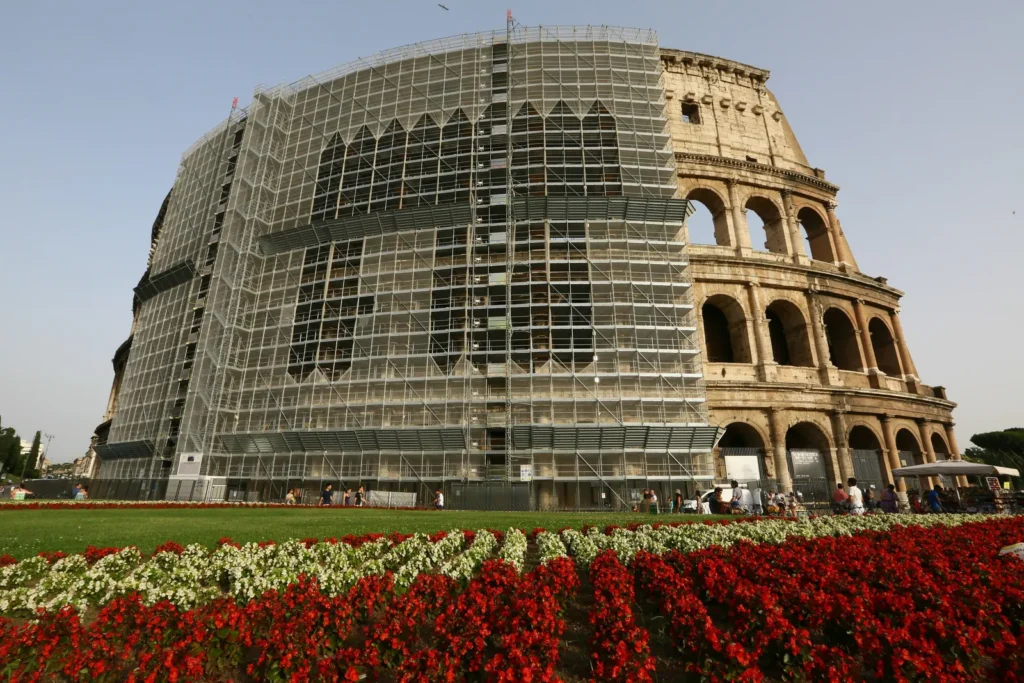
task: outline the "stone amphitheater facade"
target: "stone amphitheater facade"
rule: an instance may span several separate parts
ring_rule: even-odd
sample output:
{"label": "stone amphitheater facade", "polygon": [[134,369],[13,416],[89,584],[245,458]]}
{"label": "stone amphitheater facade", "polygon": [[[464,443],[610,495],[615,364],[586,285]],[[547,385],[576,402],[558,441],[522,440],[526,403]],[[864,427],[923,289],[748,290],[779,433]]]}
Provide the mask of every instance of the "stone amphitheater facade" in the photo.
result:
{"label": "stone amphitheater facade", "polygon": [[[952,417],[953,406],[942,387],[925,384],[915,367],[900,321],[901,291],[860,270],[836,212],[838,187],[825,179],[825,172],[808,161],[776,97],[767,89],[768,71],[718,57],[662,48],[668,111],[681,195],[707,208],[713,218],[715,244],[699,244],[687,239],[700,328],[711,422],[727,429],[715,452],[719,476],[728,477],[730,457],[762,453],[761,473],[787,490],[793,486],[793,453],[805,466],[803,477],[838,482],[855,475],[878,485],[891,483],[893,467],[959,457]],[[803,456],[805,451],[821,453],[820,468]],[[910,489],[928,484],[914,481]]]}

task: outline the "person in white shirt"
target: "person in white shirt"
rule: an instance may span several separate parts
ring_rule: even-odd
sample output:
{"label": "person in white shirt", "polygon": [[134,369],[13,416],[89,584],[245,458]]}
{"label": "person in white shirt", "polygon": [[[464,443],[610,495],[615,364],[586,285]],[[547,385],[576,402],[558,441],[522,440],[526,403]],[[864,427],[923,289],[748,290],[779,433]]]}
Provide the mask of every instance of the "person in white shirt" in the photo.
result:
{"label": "person in white shirt", "polygon": [[847,492],[848,496],[847,503],[849,507],[849,513],[853,515],[863,515],[865,511],[862,491],[857,486],[857,480],[852,477],[848,479],[848,485]]}
{"label": "person in white shirt", "polygon": [[658,499],[656,495],[653,490],[651,490],[650,497],[650,514],[658,514]]}
{"label": "person in white shirt", "polygon": [[444,508],[444,494],[439,488],[436,492],[435,503],[435,508],[440,510]]}

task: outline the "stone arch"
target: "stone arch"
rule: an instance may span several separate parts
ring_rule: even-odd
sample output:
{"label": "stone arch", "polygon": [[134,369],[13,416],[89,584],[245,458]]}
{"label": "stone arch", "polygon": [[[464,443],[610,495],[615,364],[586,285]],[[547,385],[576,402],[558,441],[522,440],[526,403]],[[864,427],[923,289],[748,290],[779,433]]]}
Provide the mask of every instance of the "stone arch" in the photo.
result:
{"label": "stone arch", "polygon": [[[916,433],[908,427],[897,428],[895,437],[898,455],[901,466],[909,466],[926,464],[927,459]],[[913,483],[917,482],[920,492],[926,491],[929,486],[929,479],[925,477],[905,477],[908,488],[912,488]]]}
{"label": "stone arch", "polygon": [[854,476],[861,483],[865,485],[860,488],[873,484],[880,488],[892,482],[881,437],[875,430],[864,424],[858,424],[851,427],[848,436],[848,445],[850,452]]}
{"label": "stone arch", "polygon": [[[761,222],[766,238],[763,246],[768,252],[783,254],[789,253],[785,232],[785,223],[782,212],[776,203],[766,197],[754,195],[748,198],[744,206],[747,218],[748,230],[753,233],[749,217],[752,212]],[[752,235],[750,241],[755,242]]]}
{"label": "stone arch", "polygon": [[826,310],[823,319],[831,363],[839,369],[853,371],[863,371],[863,363],[857,339],[857,333],[848,315],[841,309],[833,307]]}
{"label": "stone arch", "polygon": [[786,299],[778,299],[767,305],[766,316],[774,361],[781,365],[810,367],[814,365],[807,322],[800,307]]}
{"label": "stone arch", "polygon": [[818,211],[806,205],[797,211],[797,220],[802,228],[804,238],[807,244],[808,254],[815,260],[835,263],[836,257],[827,221],[821,215]]}
{"label": "stone arch", "polygon": [[715,450],[716,458],[720,459],[721,472],[727,478],[735,478],[745,480],[759,480],[765,477],[774,475],[774,468],[767,460],[767,441],[762,433],[754,426],[745,422],[737,421],[728,424],[724,433]]}
{"label": "stone arch", "polygon": [[[720,246],[733,246],[729,233],[728,210],[725,201],[715,190],[705,187],[699,187],[692,190],[687,194],[686,199],[694,205],[695,211],[687,220],[689,243],[694,244],[716,244]],[[707,222],[710,214],[710,226]]]}
{"label": "stone arch", "polygon": [[730,296],[723,294],[715,294],[707,298],[701,308],[701,317],[707,362],[724,363],[753,363],[746,330],[746,314],[740,303]]}
{"label": "stone arch", "polygon": [[742,422],[733,422],[726,426],[726,430],[719,442],[718,448],[754,448],[764,450],[766,447],[766,441],[764,437],[757,428],[748,423]]}
{"label": "stone arch", "polygon": [[801,421],[789,427],[785,436],[788,465],[793,483],[793,490],[802,493],[805,503],[815,502],[827,503],[837,480],[831,457],[831,442],[828,436],[828,431],[816,423],[809,421]]}
{"label": "stone arch", "polygon": [[933,451],[936,455],[936,460],[947,460],[951,459],[949,448],[945,438],[938,431],[933,431],[930,437],[930,441]]}
{"label": "stone arch", "polygon": [[868,326],[872,347],[879,370],[889,375],[898,376],[902,375],[896,343],[888,326],[880,317],[873,317],[870,321]]}

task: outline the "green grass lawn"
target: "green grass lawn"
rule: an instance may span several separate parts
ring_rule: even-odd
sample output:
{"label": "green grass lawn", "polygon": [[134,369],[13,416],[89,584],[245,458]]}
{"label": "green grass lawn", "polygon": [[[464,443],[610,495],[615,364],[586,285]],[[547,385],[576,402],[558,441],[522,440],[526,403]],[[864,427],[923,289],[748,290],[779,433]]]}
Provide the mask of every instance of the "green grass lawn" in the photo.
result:
{"label": "green grass lawn", "polygon": [[45,551],[81,552],[87,545],[116,546],[136,545],[143,553],[151,553],[157,544],[172,540],[182,544],[197,543],[213,546],[219,538],[227,536],[238,542],[270,540],[280,541],[296,538],[341,536],[374,532],[434,532],[438,530],[517,527],[526,531],[539,527],[555,530],[570,526],[620,524],[635,522],[705,520],[711,517],[661,514],[657,516],[627,513],[513,512],[467,511],[401,511],[366,508],[356,509],[298,507],[294,508],[110,510],[46,510],[0,511],[0,554],[9,554],[20,559]]}

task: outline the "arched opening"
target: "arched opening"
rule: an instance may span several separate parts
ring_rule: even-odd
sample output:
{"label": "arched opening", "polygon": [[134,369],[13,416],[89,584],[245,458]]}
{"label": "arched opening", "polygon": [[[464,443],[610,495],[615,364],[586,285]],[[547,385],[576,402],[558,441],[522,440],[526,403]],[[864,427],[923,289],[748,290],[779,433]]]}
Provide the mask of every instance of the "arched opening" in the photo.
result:
{"label": "arched opening", "polygon": [[784,300],[778,300],[771,303],[766,310],[766,314],[774,361],[780,365],[811,367],[813,363],[807,324],[801,311],[794,303]]}
{"label": "arched opening", "polygon": [[705,188],[699,188],[690,192],[686,198],[694,209],[693,214],[686,219],[687,232],[690,244],[715,244],[721,246],[731,246],[729,235],[727,212],[726,205],[720,196],[712,190]]}
{"label": "arched opening", "polygon": [[945,461],[950,459],[949,449],[944,438],[937,433],[933,433],[930,438],[932,449],[935,454],[937,461]]}
{"label": "arched opening", "polygon": [[801,227],[807,253],[815,260],[829,262],[835,262],[835,256],[827,224],[818,212],[808,206],[799,210],[797,214],[797,220]]}
{"label": "arched opening", "polygon": [[831,491],[835,486],[834,474],[831,467],[830,446],[827,436],[817,425],[807,422],[801,422],[789,428],[786,434],[787,459],[793,484],[793,490],[803,494],[804,504],[828,504],[831,499]]}
{"label": "arched opening", "polygon": [[859,425],[850,430],[848,441],[855,476],[861,488],[874,484],[880,491],[891,481],[885,461],[880,440],[872,430],[865,426]]}
{"label": "arched opening", "polygon": [[863,367],[859,346],[857,342],[857,335],[852,323],[847,315],[841,310],[837,308],[830,308],[825,312],[823,319],[831,363],[836,367],[843,370],[861,371]]}
{"label": "arched opening", "polygon": [[[901,467],[925,464],[925,457],[917,437],[910,429],[902,428],[896,434],[896,444]],[[923,477],[905,478],[908,490],[914,490],[916,484],[918,493],[922,493],[928,488],[928,479]]]}
{"label": "arched opening", "polygon": [[705,349],[707,361],[714,363],[751,363],[752,359],[747,341],[745,313],[737,301],[725,295],[716,295],[707,299],[701,309],[702,327],[704,334]]}
{"label": "arched opening", "polygon": [[879,318],[875,317],[871,319],[868,326],[873,350],[878,368],[888,375],[898,376],[902,374],[895,341],[887,325]]}
{"label": "arched opening", "polygon": [[736,422],[726,426],[726,431],[718,445],[718,454],[724,462],[727,479],[743,482],[757,482],[766,476],[764,459],[765,449],[764,441],[756,429],[749,425],[741,422]]}
{"label": "arched opening", "polygon": [[[770,200],[763,197],[750,197],[745,206],[748,229],[753,245],[757,241],[754,236],[759,230],[763,230],[766,239],[763,248],[770,252],[784,254],[788,253],[784,223],[780,209]],[[752,213],[756,220],[751,219]]]}

